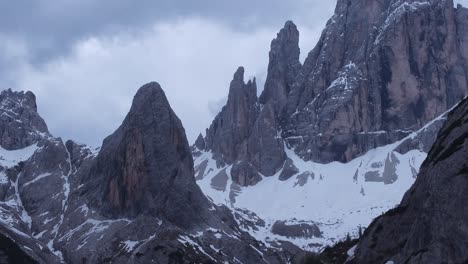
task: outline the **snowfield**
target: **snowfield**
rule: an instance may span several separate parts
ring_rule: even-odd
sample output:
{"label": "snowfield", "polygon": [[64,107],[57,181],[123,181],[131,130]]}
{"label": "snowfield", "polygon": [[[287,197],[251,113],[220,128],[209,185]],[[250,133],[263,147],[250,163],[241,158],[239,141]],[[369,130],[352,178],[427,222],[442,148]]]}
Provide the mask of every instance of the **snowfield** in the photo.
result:
{"label": "snowfield", "polygon": [[[289,241],[306,250],[316,251],[346,238],[348,234],[355,238],[369,225],[373,219],[399,204],[405,192],[409,189],[416,179],[419,169],[427,154],[419,150],[413,150],[403,155],[394,151],[402,142],[423,132],[436,121],[443,119],[444,114],[429,123],[420,130],[395,143],[374,149],[346,164],[337,162],[326,164],[307,162],[298,157],[291,148],[284,147],[288,157],[292,159],[299,172],[284,182],[279,180],[280,171],[272,177],[265,177],[254,186],[242,187],[231,181],[230,171],[232,166],[218,168],[211,152],[202,152],[199,156],[194,158],[197,183],[205,194],[217,204],[223,204],[246,219],[255,222],[258,216],[265,224],[258,224],[254,227],[242,224],[242,219],[236,218],[244,229],[257,239],[273,247],[276,241]],[[279,220],[288,226],[305,224],[318,227],[322,235],[317,236],[285,236],[272,233],[273,224]],[[246,209],[254,214],[245,213]]]}

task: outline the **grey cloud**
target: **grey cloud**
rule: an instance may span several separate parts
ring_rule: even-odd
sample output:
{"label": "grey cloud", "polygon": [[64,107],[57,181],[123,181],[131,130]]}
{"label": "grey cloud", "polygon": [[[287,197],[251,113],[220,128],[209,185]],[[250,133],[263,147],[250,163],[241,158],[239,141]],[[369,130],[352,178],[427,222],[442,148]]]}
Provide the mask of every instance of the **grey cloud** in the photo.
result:
{"label": "grey cloud", "polygon": [[18,66],[15,71],[15,89],[31,90],[37,95],[39,111],[47,121],[52,132],[56,135],[74,139],[97,146],[101,143],[102,139],[117,127],[128,110],[132,98],[138,87],[149,81],[158,81],[164,89],[173,108],[182,120],[188,136],[191,141],[210,124],[213,116],[208,107],[210,101],[216,101],[226,96],[233,73],[240,64],[246,67],[246,76],[263,76],[267,66],[269,44],[277,29],[257,29],[249,33],[236,31],[213,20],[194,18],[187,18],[173,23],[158,23],[140,34],[120,33],[111,37],[95,37],[77,43],[69,55],[49,62],[40,68],[27,63]]}
{"label": "grey cloud", "polygon": [[[128,0],[64,0],[60,1],[30,0],[19,0],[15,1],[0,1],[0,8],[2,14],[0,18],[0,32],[7,35],[23,38],[30,44],[31,54],[31,60],[37,64],[48,60],[53,56],[69,52],[74,42],[94,35],[111,34],[116,32],[141,30],[154,23],[186,17],[198,16],[203,18],[215,20],[241,30],[251,30],[262,26],[279,25],[284,21],[293,17],[303,6],[303,1],[314,5],[319,9],[323,6],[328,6],[327,1],[317,0],[304,1],[300,0],[295,3],[290,1],[276,0],[263,1],[259,0],[226,1],[214,0],[187,0],[183,1],[165,0],[142,0],[138,1]],[[315,14],[312,9],[311,14]]]}

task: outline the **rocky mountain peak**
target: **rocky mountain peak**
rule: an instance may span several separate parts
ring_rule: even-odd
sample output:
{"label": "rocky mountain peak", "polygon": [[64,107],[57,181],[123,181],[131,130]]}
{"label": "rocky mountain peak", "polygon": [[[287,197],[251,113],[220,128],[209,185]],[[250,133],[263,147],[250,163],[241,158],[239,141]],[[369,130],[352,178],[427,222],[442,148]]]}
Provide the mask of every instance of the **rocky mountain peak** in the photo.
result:
{"label": "rocky mountain peak", "polygon": [[131,109],[120,127],[111,135],[105,139],[101,150],[90,170],[89,176],[85,178],[85,185],[90,189],[88,193],[91,206],[100,212],[111,217],[134,217],[138,215],[147,215],[166,218],[180,226],[187,227],[195,225],[200,219],[208,206],[208,202],[201,192],[194,179],[193,162],[184,129],[180,121],[171,108],[162,89],[158,83],[153,82],[145,85],[139,89],[134,98]]}
{"label": "rocky mountain peak", "polygon": [[244,76],[245,70],[243,66],[239,66],[237,70],[235,71],[232,82],[239,82],[244,83]]}
{"label": "rocky mountain peak", "polygon": [[233,180],[242,185],[253,185],[261,180],[260,173],[266,176],[272,176],[282,167],[285,160],[283,140],[278,135],[280,120],[289,93],[301,68],[299,58],[300,50],[298,45],[299,41],[299,33],[295,24],[291,21],[287,21],[271,44],[271,49],[269,56],[268,74],[262,95],[257,100],[255,79],[245,84],[243,78],[244,70],[241,66],[236,72],[230,86],[228,101],[226,105],[207,131],[206,144],[207,149],[213,152],[220,165],[226,164],[233,164]]}
{"label": "rocky mountain peak", "polygon": [[20,149],[31,145],[37,142],[45,136],[49,134],[47,125],[37,112],[36,97],[32,92],[16,92],[9,89],[1,92],[0,95],[0,145],[4,148],[10,150]]}
{"label": "rocky mountain peak", "polygon": [[[11,107],[18,104],[25,108],[31,109],[33,111],[37,112],[37,108],[36,99],[35,95],[30,91],[25,92],[23,91],[16,92],[11,90],[12,89],[8,89],[3,91],[0,94],[0,99],[2,103],[2,106],[9,106]],[[5,100],[8,98],[10,100]]]}
{"label": "rocky mountain peak", "polygon": [[223,162],[232,163],[240,156],[243,148],[245,148],[245,142],[251,132],[252,127],[258,115],[257,94],[257,88],[255,79],[244,83],[244,67],[239,67],[235,73],[231,82],[227,102],[220,113],[216,117],[210,127],[207,131],[205,140],[206,148],[212,150],[217,155],[217,159]]}
{"label": "rocky mountain peak", "polygon": [[195,142],[195,146],[200,150],[204,150],[206,145],[205,146],[205,141],[202,134],[200,133]]}
{"label": "rocky mountain peak", "polygon": [[301,64],[299,60],[300,53],[299,44],[299,32],[295,24],[291,21],[287,21],[284,26],[279,32],[276,37],[271,43],[271,49],[269,53],[269,58],[268,73],[265,85],[265,89],[259,99],[260,103],[265,104],[270,100],[273,100],[276,104],[275,109],[278,113],[282,112],[282,109],[287,102],[287,97],[295,81],[295,79],[301,68]]}
{"label": "rocky mountain peak", "polygon": [[[234,262],[234,258],[246,263],[278,263],[279,255],[263,256],[267,250],[246,233],[242,232],[227,207],[216,206],[207,199],[195,182],[193,161],[182,124],[171,108],[163,91],[158,83],[153,82],[145,85],[139,89],[135,96],[130,110],[120,127],[111,135],[105,139],[98,155],[83,159],[86,150],[78,144],[70,141],[66,143],[69,154],[69,164],[76,168],[76,173],[71,176],[71,192],[62,235],[66,240],[59,239],[56,247],[62,249],[66,257],[71,259],[70,263],[96,263],[107,262],[111,259],[113,263],[146,263],[156,260],[162,263],[203,263]],[[90,254],[98,248],[100,252]],[[128,247],[128,242],[134,246]]]}
{"label": "rocky mountain peak", "polygon": [[257,100],[257,95],[256,79],[250,80],[245,84],[244,77],[244,69],[241,65],[234,74],[233,79],[230,84],[229,92],[228,97],[228,104],[231,103],[231,104],[236,103],[240,100],[246,99],[248,102],[246,103],[251,103]]}

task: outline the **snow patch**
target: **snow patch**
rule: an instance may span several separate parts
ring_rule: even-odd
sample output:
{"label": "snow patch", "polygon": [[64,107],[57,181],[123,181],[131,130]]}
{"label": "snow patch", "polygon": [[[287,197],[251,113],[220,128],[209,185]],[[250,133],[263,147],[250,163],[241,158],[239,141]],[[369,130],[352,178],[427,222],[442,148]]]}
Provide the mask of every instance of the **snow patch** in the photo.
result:
{"label": "snow patch", "polygon": [[140,241],[136,241],[129,240],[122,242],[124,245],[124,249],[128,252],[132,252],[138,243],[140,243]]}
{"label": "snow patch", "polygon": [[30,159],[35,152],[41,149],[41,148],[36,145],[38,144],[34,144],[32,145],[22,149],[16,150],[7,150],[1,147],[0,148],[0,165],[4,167],[12,167],[16,165],[20,162]]}

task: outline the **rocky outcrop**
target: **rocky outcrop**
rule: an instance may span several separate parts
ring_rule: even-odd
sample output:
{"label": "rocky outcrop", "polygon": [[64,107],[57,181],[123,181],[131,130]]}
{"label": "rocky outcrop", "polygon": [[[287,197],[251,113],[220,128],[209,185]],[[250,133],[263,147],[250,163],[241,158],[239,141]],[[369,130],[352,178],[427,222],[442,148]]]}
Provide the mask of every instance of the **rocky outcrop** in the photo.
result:
{"label": "rocky outcrop", "polygon": [[199,134],[199,135],[196,140],[195,143],[195,147],[196,147],[200,150],[204,150],[206,146],[205,141],[202,135],[203,134]]}
{"label": "rocky outcrop", "polygon": [[309,54],[292,90],[289,94],[283,136],[302,158],[321,162],[342,161],[346,162],[366,152],[370,149],[393,142],[404,137],[410,132],[418,129],[451,107],[467,94],[467,78],[464,52],[466,19],[461,15],[464,11],[461,6],[455,11],[452,0],[434,1],[404,1],[400,0],[384,1],[344,1],[338,1],[334,16],[329,21],[318,44]]}
{"label": "rocky outcrop", "polygon": [[19,235],[16,231],[0,226],[0,263],[5,264],[15,263],[34,264],[40,264],[57,263],[59,262],[58,258],[54,255],[42,244],[35,242],[33,238],[28,238],[27,235]]}
{"label": "rocky outcrop", "polygon": [[[238,70],[231,85],[227,104],[213,122],[207,131],[206,142],[206,149],[212,151],[216,159],[220,161],[220,165],[230,165],[240,161],[243,167],[244,174],[255,180],[237,181],[246,177],[233,176],[234,181],[242,186],[254,184],[261,180],[260,174],[267,176],[271,176],[277,173],[282,167],[286,159],[286,155],[284,151],[284,142],[279,133],[281,122],[280,118],[287,103],[287,97],[292,88],[295,78],[301,67],[299,60],[299,33],[296,27],[292,22],[288,21],[272,42],[267,77],[264,90],[261,96],[257,99],[255,82],[251,85],[243,83],[243,67]],[[247,164],[251,167],[246,172]],[[236,167],[234,171],[240,171]]]}
{"label": "rocky outcrop", "polygon": [[38,115],[35,95],[31,92],[16,92],[10,89],[0,92],[0,146],[8,150],[22,149],[40,141],[44,137],[49,135],[47,126],[43,119]]}
{"label": "rocky outcrop", "polygon": [[466,154],[468,150],[468,100],[466,99],[449,114],[447,122],[440,132],[436,141],[422,167],[415,183],[405,195],[400,205],[374,221],[366,231],[360,241],[353,258],[349,263],[455,263],[465,263],[468,259],[466,248],[468,247],[468,228],[466,223],[468,209],[466,202],[468,198],[466,190],[468,175]]}
{"label": "rocky outcrop", "polygon": [[255,167],[251,165],[251,164],[245,161],[239,161],[234,164],[231,169],[230,173],[233,181],[241,186],[252,186],[256,184],[260,181],[262,180],[262,178],[258,173]]}
{"label": "rocky outcrop", "polygon": [[307,238],[320,237],[321,235],[320,229],[315,224],[307,223],[288,223],[284,221],[276,221],[272,227],[272,233],[278,235],[286,237],[301,238]]}
{"label": "rocky outcrop", "polygon": [[266,104],[270,102],[274,106],[274,110],[278,115],[282,113],[284,107],[287,103],[287,97],[293,86],[295,79],[301,68],[301,64],[299,60],[300,53],[299,44],[299,33],[295,24],[291,21],[287,21],[284,26],[279,32],[276,37],[271,43],[271,48],[269,54],[269,60],[268,71],[264,90],[259,99],[260,104]]}
{"label": "rocky outcrop", "polygon": [[259,109],[257,102],[257,91],[255,79],[246,83],[244,81],[244,67],[239,67],[235,74],[230,86],[227,104],[217,116],[207,131],[205,141],[206,145],[206,149],[210,150],[216,155],[216,159],[223,163],[231,164],[238,160],[243,158],[247,152],[247,145],[246,141],[249,137],[258,115]]}
{"label": "rocky outcrop", "polygon": [[[244,70],[241,66],[235,74],[231,85],[227,104],[217,116],[210,127],[207,131],[205,139],[201,138],[197,139],[197,145],[201,146],[204,141],[204,150],[211,151],[220,166],[233,165],[232,172],[232,179],[242,186],[254,185],[261,180],[260,174],[267,176],[272,176],[282,167],[285,157],[283,141],[278,135],[278,126],[277,115],[275,111],[274,103],[261,106],[257,100],[255,80],[249,81],[246,85],[243,80]],[[191,152],[201,149],[198,147]]]}
{"label": "rocky outcrop", "polygon": [[15,263],[34,264],[39,263],[36,261],[21,249],[21,247],[15,243],[16,242],[7,237],[0,234],[0,263],[4,264]]}
{"label": "rocky outcrop", "polygon": [[293,161],[289,158],[288,158],[285,163],[281,172],[278,179],[281,181],[283,181],[287,180],[296,174],[299,173],[299,169],[295,166]]}
{"label": "rocky outcrop", "polygon": [[90,206],[105,215],[111,217],[128,217],[132,218],[143,214],[158,217],[162,214],[172,222],[184,227],[199,224],[203,218],[203,212],[208,213],[208,203],[193,179],[194,172],[192,159],[182,124],[171,109],[163,91],[157,83],[149,83],[141,88],[135,96],[132,107],[121,126],[110,136],[104,140],[101,150],[83,183],[88,191]]}

